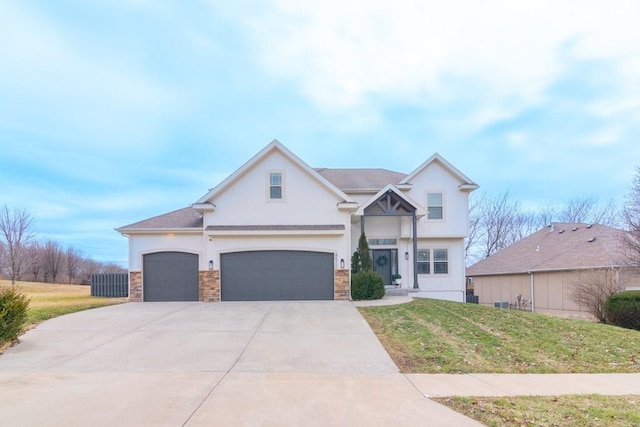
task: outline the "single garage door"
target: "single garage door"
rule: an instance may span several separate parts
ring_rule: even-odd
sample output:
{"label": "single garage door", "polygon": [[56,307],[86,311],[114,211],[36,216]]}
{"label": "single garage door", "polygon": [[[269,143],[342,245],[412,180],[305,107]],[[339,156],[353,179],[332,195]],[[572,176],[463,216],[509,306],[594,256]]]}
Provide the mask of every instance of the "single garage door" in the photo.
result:
{"label": "single garage door", "polygon": [[334,300],[334,254],[326,253],[302,251],[251,251],[249,252],[230,253],[221,255],[221,300],[226,301],[258,301],[281,300]]}
{"label": "single garage door", "polygon": [[198,301],[198,255],[179,252],[162,252],[143,255],[143,301]]}

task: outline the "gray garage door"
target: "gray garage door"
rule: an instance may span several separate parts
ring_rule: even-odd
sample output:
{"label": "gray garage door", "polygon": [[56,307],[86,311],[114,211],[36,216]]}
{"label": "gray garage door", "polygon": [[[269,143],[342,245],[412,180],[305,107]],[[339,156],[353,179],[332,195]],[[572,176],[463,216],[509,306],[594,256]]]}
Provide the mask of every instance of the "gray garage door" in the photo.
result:
{"label": "gray garage door", "polygon": [[143,301],[198,301],[198,255],[179,252],[162,252],[143,255]]}
{"label": "gray garage door", "polygon": [[281,300],[330,300],[334,299],[333,283],[334,279],[334,254],[302,251],[252,251],[226,254],[221,254],[221,300],[226,301],[258,301]]}

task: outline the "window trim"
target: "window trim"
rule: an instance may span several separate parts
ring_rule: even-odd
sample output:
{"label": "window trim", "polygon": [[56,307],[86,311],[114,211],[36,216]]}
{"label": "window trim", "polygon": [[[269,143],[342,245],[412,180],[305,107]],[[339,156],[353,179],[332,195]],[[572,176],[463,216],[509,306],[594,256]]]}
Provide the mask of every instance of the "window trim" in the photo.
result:
{"label": "window trim", "polygon": [[[286,176],[284,170],[267,170],[266,173],[266,196],[267,202],[276,203],[284,202],[286,199],[286,184]],[[273,187],[279,187],[271,184],[271,179],[274,174],[280,174],[280,184],[281,198],[271,198],[271,191]]]}
{"label": "window trim", "polygon": [[[431,222],[444,221],[446,216],[446,212],[445,208],[446,202],[445,192],[440,190],[425,190],[425,204],[427,213],[424,217],[427,221]],[[440,194],[441,198],[441,206],[432,205],[435,207],[439,207],[441,210],[441,218],[429,218],[429,207],[430,209],[429,200],[429,194]]]}
{"label": "window trim", "polygon": [[[423,251],[429,251],[428,270],[430,272],[424,273],[420,272],[418,268],[417,274],[421,276],[436,277],[446,277],[451,275],[451,248],[447,246],[442,246],[438,245],[436,246],[429,246],[427,247],[423,246],[418,248],[418,252]],[[436,273],[436,262],[442,263],[442,261],[436,261],[435,256],[436,251],[445,251],[446,255],[446,273]],[[416,261],[417,264],[420,264],[420,261]],[[418,254],[415,255],[418,257]],[[424,261],[421,263],[425,263]]]}

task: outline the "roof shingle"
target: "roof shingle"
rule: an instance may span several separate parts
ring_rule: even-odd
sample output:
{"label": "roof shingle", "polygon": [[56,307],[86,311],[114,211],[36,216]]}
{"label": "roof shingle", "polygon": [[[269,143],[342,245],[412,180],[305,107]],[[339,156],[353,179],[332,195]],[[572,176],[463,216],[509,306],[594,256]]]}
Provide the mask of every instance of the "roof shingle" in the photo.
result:
{"label": "roof shingle", "polygon": [[379,190],[390,184],[399,184],[407,175],[403,173],[396,172],[385,169],[340,169],[316,168],[315,170],[338,188],[344,191],[355,190]]}
{"label": "roof shingle", "polygon": [[191,207],[187,207],[167,213],[121,227],[116,230],[121,232],[133,229],[170,229],[193,228],[203,228],[203,221],[202,214]]}
{"label": "roof shingle", "polygon": [[519,241],[497,253],[478,262],[467,269],[467,276],[476,276],[521,273],[533,271],[547,271],[617,266],[625,264],[624,251],[622,240],[626,233],[621,230],[598,224],[590,225],[579,223],[555,223]]}

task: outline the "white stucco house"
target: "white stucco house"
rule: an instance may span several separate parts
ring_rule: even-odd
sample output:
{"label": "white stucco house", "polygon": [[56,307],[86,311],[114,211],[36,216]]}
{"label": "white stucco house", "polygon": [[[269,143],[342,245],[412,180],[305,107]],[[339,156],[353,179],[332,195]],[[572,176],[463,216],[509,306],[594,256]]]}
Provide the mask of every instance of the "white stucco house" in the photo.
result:
{"label": "white stucco house", "polygon": [[468,232],[468,195],[479,186],[436,153],[407,175],[383,169],[313,169],[278,141],[274,140],[227,178],[188,207],[118,228],[129,240],[130,301],[164,301],[187,300],[199,301],[350,299],[350,261],[362,231],[366,234],[371,249],[375,269],[389,286],[395,273],[403,276],[400,288],[413,292],[415,296],[464,301],[465,288],[464,240]]}

